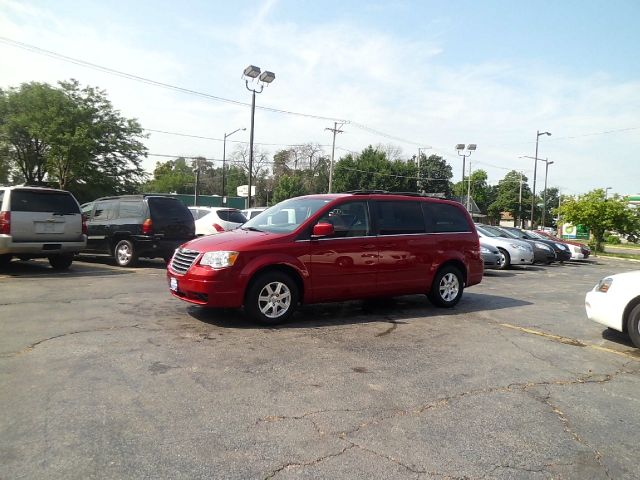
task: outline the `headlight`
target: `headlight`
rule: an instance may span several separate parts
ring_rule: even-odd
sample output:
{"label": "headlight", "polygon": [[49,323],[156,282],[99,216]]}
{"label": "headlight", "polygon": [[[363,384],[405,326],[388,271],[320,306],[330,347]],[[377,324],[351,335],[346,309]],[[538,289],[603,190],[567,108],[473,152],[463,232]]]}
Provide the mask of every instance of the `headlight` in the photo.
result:
{"label": "headlight", "polygon": [[556,247],[562,250],[566,250],[567,249],[566,245],[559,243],[555,243]]}
{"label": "headlight", "polygon": [[552,251],[552,248],[547,245],[543,243],[536,242],[534,243],[537,248],[549,251]]}
{"label": "headlight", "polygon": [[218,269],[233,266],[239,256],[239,252],[233,251],[211,251],[204,254],[200,260],[200,265],[210,266],[215,269]]}
{"label": "headlight", "polygon": [[486,254],[492,253],[490,251],[490,250],[483,246],[481,246],[480,249],[481,253]]}
{"label": "headlight", "polygon": [[608,291],[613,281],[613,279],[609,277],[607,277],[603,279],[596,285],[595,290],[598,291],[605,293]]}

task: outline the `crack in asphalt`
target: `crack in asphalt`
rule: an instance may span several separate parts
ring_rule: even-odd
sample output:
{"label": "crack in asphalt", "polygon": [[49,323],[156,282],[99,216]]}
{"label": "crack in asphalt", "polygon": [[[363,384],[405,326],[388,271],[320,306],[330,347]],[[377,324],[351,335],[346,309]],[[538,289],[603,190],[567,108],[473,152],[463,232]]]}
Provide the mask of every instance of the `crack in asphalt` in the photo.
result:
{"label": "crack in asphalt", "polygon": [[[289,463],[271,472],[265,479],[270,479],[286,468],[301,467],[317,464],[328,458],[338,456],[352,448],[356,448],[368,452],[392,462],[418,475],[435,475],[453,479],[461,478],[444,474],[422,470],[409,466],[390,456],[362,446],[346,438],[362,430],[390,419],[410,415],[419,415],[427,411],[448,405],[453,401],[469,396],[516,391],[521,390],[525,392],[529,389],[537,387],[544,387],[547,395],[543,397],[533,396],[539,401],[548,406],[561,422],[565,432],[571,435],[573,439],[593,452],[596,461],[608,478],[612,478],[603,460],[603,454],[574,431],[566,415],[550,401],[551,393],[547,387],[554,386],[566,386],[588,384],[602,384],[610,382],[619,375],[637,373],[639,369],[625,370],[631,361],[614,372],[605,374],[583,373],[576,378],[565,380],[552,380],[540,382],[514,383],[504,386],[486,388],[467,391],[444,397],[412,409],[394,410],[390,413],[361,424],[356,428],[332,436],[339,440],[348,442],[350,445],[338,453],[324,456],[308,462],[298,463]],[[355,412],[360,412],[364,410],[350,409],[339,410],[320,410],[309,412],[296,416],[268,416],[257,420],[256,425],[265,422],[275,422],[287,420],[306,420],[311,422],[319,435],[326,435],[313,420],[307,417],[324,413]],[[573,464],[552,463],[539,466],[532,466],[496,465],[494,469],[501,468],[515,469],[535,473],[541,473],[546,472],[548,468],[555,466],[565,466]]]}
{"label": "crack in asphalt", "polygon": [[68,336],[85,333],[92,333],[97,332],[117,330],[129,328],[141,328],[141,324],[135,324],[133,325],[117,326],[75,331],[59,334],[38,341],[31,344],[19,351],[0,354],[0,358],[8,358],[18,356],[29,352],[33,350],[38,346],[48,341]]}
{"label": "crack in asphalt", "polygon": [[273,478],[281,472],[286,469],[300,467],[306,467],[318,464],[330,458],[338,457],[343,454],[347,451],[355,447],[355,445],[349,445],[338,452],[322,456],[310,461],[297,463],[288,463],[274,470],[266,476],[264,480],[268,480]]}
{"label": "crack in asphalt", "polygon": [[[551,393],[545,385],[547,396],[538,399],[548,406],[554,414],[558,417],[562,424],[563,430],[571,436],[575,441],[588,449],[592,452],[597,463],[602,469],[607,477],[607,478],[611,479],[613,478],[607,468],[603,461],[603,454],[596,448],[583,438],[573,429],[571,424],[565,413],[560,410],[558,406],[553,404],[551,400]],[[608,375],[609,378],[599,381],[590,383],[604,383],[609,381],[616,375]]]}

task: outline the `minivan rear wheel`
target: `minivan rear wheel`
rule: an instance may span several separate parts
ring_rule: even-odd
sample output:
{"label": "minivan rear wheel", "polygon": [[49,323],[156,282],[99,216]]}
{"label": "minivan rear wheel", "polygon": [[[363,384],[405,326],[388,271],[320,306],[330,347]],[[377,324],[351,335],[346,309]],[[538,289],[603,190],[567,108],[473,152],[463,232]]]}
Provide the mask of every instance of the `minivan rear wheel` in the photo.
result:
{"label": "minivan rear wheel", "polygon": [[73,261],[73,255],[54,255],[48,257],[49,262],[52,268],[56,270],[64,270],[68,269],[71,265]]}
{"label": "minivan rear wheel", "polygon": [[430,291],[427,295],[430,301],[436,306],[448,308],[452,307],[458,303],[462,295],[464,287],[464,282],[462,274],[458,268],[451,266],[446,266],[439,270],[435,277]]}
{"label": "minivan rear wheel", "polygon": [[128,267],[133,265],[137,260],[137,253],[132,242],[128,240],[124,239],[117,242],[114,248],[114,255],[117,265],[124,267]]}
{"label": "minivan rear wheel", "polygon": [[251,284],[248,290],[245,301],[245,310],[250,317],[257,322],[264,325],[274,325],[282,323],[288,320],[293,314],[298,303],[298,289],[294,280],[286,273],[274,271],[265,273],[258,276]]}

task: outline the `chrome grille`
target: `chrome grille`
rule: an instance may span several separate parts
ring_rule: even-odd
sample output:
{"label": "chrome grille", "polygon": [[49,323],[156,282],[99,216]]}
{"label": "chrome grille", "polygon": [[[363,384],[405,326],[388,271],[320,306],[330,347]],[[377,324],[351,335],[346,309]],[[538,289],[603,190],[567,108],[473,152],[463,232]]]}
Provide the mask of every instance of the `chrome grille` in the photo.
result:
{"label": "chrome grille", "polygon": [[196,259],[200,254],[200,252],[192,250],[179,248],[175,253],[172,259],[171,268],[176,272],[182,274],[186,273],[193,264]]}

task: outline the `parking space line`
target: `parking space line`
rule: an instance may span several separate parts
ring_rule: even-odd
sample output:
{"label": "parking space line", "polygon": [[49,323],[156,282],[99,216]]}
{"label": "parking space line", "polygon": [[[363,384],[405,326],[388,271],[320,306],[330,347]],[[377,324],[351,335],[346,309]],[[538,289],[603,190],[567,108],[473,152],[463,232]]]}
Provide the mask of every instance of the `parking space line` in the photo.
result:
{"label": "parking space line", "polygon": [[508,328],[520,331],[529,334],[538,336],[549,339],[553,341],[569,345],[583,347],[614,354],[635,360],[640,362],[640,357],[631,352],[625,352],[602,346],[588,343],[575,339],[561,336],[541,331],[505,323],[501,323],[498,325]]}

